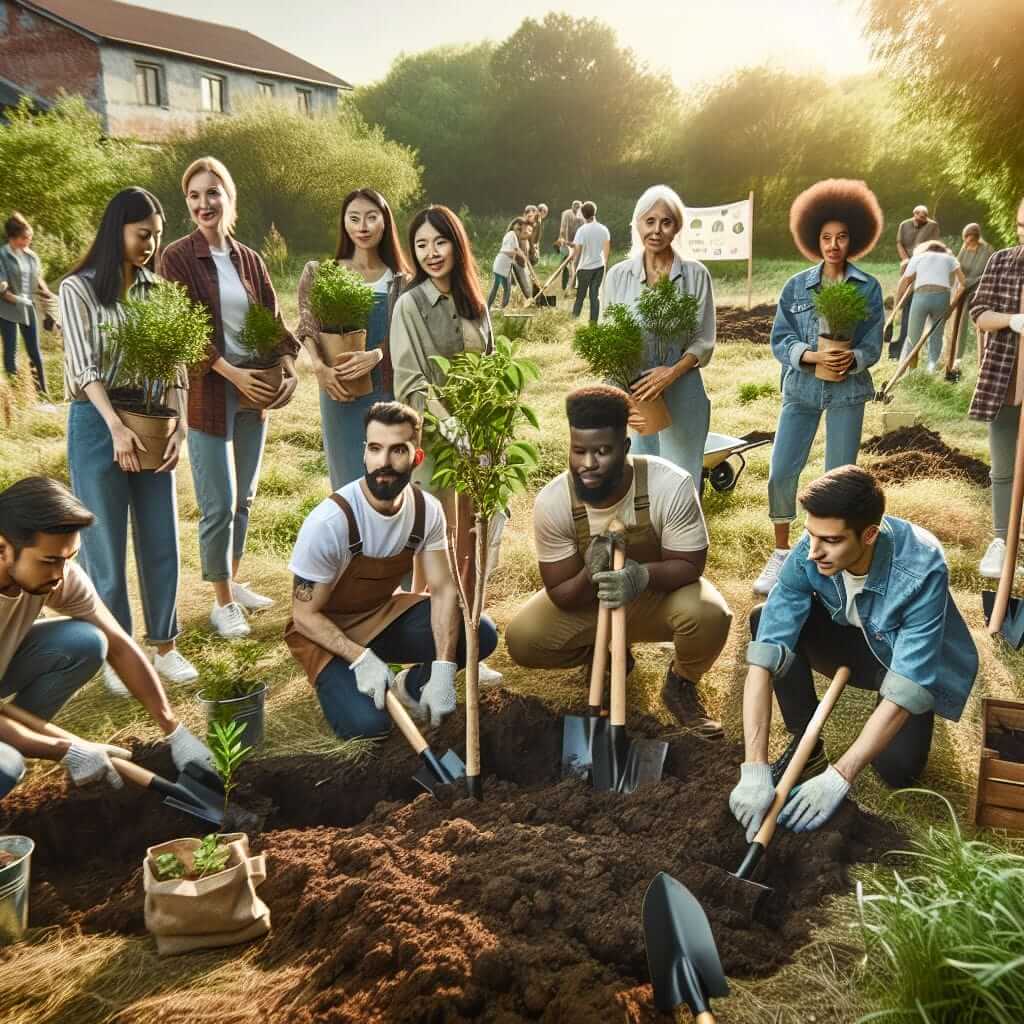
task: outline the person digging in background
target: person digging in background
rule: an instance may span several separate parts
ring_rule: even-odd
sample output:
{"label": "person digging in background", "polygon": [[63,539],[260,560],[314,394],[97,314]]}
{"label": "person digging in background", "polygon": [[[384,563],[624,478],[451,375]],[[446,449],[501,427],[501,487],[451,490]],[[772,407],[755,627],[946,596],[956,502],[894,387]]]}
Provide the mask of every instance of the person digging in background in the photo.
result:
{"label": "person digging in background", "polygon": [[[904,220],[898,225],[896,244],[902,274],[918,246],[926,242],[940,239],[940,229],[937,221],[930,218],[928,208],[920,204],[914,208],[912,217]],[[901,313],[900,333],[894,348],[899,353],[907,337],[910,321],[910,301],[904,303]]]}
{"label": "person digging in background", "polygon": [[[581,213],[582,201],[574,200],[569,208],[563,211],[561,215],[558,238],[556,244],[563,261],[573,253],[572,242],[579,228],[583,225],[584,221]],[[567,291],[574,275],[573,262],[571,260],[562,267],[561,286],[563,292]]]}
{"label": "person digging in background", "polygon": [[[179,772],[191,762],[211,770],[214,762],[207,747],[180,723],[149,660],[106,607],[85,572],[75,561],[82,532],[92,526],[95,516],[62,484],[44,477],[28,477],[0,492],[0,699],[13,696],[14,705],[42,719],[51,719],[75,692],[97,674],[105,658],[164,733]],[[121,782],[108,756],[130,756],[120,748],[67,737],[60,729],[45,736],[0,715],[0,796],[9,791],[23,777],[25,756],[61,760],[76,785],[104,776],[116,787]],[[39,619],[44,609],[62,618]]]}
{"label": "person digging in background", "polygon": [[[285,630],[285,641],[313,684],[324,715],[339,738],[387,735],[392,721],[385,709],[385,694],[390,687],[415,718],[437,724],[456,707],[455,673],[465,666],[466,644],[455,584],[447,559],[446,521],[441,501],[411,483],[413,472],[425,456],[420,446],[422,419],[416,410],[395,401],[374,404],[366,414],[365,476],[342,487],[314,509],[301,526],[289,567],[294,577],[292,617]],[[492,653],[498,641],[494,624],[484,617],[479,630],[480,658]],[[417,561],[430,594],[398,589]],[[394,677],[388,663],[414,664]]]}
{"label": "person digging in background", "polygon": [[954,356],[954,369],[959,369],[959,363],[963,354],[970,317],[967,312],[973,295],[995,250],[983,237],[980,225],[976,223],[970,223],[964,226],[962,234],[963,243],[957,257],[961,269],[964,275],[966,295],[963,301],[966,305],[959,318],[959,326],[956,338],[951,338],[950,343],[956,345]]}
{"label": "person digging in background", "polygon": [[[631,457],[627,426],[631,406],[627,394],[616,388],[600,385],[575,390],[565,399],[570,431],[570,467],[540,490],[534,505],[534,535],[544,588],[531,597],[507,626],[506,642],[511,659],[523,667],[551,669],[585,665],[592,658],[599,603],[611,608],[626,607],[627,642],[674,642],[674,657],[667,669],[661,695],[667,709],[684,726],[709,739],[723,736],[721,725],[707,717],[696,686],[722,652],[732,615],[723,597],[703,575],[709,540],[693,478],[684,470],[657,456]],[[626,562],[622,571],[611,571],[613,544],[625,544]],[[608,528],[616,518],[627,526],[624,535],[610,536]]]}
{"label": "person digging in background", "polygon": [[[920,776],[929,755],[935,713],[951,721],[959,720],[977,674],[979,656],[949,591],[949,571],[942,548],[934,536],[908,521],[884,514],[885,497],[874,476],[859,467],[843,466],[813,481],[799,496],[806,516],[806,531],[785,562],[767,601],[751,611],[743,710],[745,753],[739,783],[730,794],[730,807],[751,842],[774,798],[774,792],[818,704],[811,670],[831,676],[843,665],[851,669],[850,685],[878,692],[876,708],[849,749],[832,765],[820,739],[778,821],[795,831],[816,830],[833,815],[862,769],[870,763],[888,786],[905,788]],[[792,740],[780,758],[767,762],[773,690]]]}
{"label": "person digging in background", "polygon": [[[943,322],[952,303],[956,301],[958,291],[966,287],[965,276],[957,259],[941,240],[931,240],[918,247],[905,267],[897,291],[896,299],[898,303],[908,289],[912,289],[908,332],[900,358],[904,359],[923,336],[927,327],[929,334],[926,344],[928,373],[934,373],[938,365],[943,341],[942,329],[937,326]],[[916,356],[911,366],[916,369]]]}

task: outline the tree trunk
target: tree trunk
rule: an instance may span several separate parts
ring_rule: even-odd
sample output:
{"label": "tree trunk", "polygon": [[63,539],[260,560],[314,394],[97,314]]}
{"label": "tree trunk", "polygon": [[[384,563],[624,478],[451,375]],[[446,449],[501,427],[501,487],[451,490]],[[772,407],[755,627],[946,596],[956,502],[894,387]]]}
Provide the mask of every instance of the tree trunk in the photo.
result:
{"label": "tree trunk", "polygon": [[482,800],[482,784],[480,763],[479,702],[479,625],[481,621],[486,583],[485,565],[488,530],[488,521],[484,518],[476,516],[473,533],[475,558],[470,563],[474,569],[474,588],[465,592],[472,595],[471,605],[463,614],[466,631],[466,754],[467,790],[469,795]]}

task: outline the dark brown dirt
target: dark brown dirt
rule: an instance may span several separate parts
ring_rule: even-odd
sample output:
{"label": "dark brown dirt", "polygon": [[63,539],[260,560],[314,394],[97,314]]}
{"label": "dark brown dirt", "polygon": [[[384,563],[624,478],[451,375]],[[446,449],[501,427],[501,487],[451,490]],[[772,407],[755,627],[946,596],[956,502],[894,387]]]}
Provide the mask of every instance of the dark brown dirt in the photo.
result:
{"label": "dark brown dirt", "polygon": [[[823,830],[800,837],[781,830],[767,853],[763,882],[775,888],[755,923],[744,913],[743,884],[728,875],[740,862],[746,843],[726,804],[742,755],[741,747],[666,731],[650,718],[630,723],[634,734],[662,734],[671,744],[663,782],[629,796],[602,794],[577,781],[557,782],[562,720],[537,700],[493,691],[483,699],[484,802],[467,800],[461,787],[449,787],[438,800],[420,794],[410,777],[417,761],[397,735],[380,748],[379,756],[355,767],[308,758],[265,759],[248,765],[240,801],[272,801],[276,808],[254,846],[268,854],[268,879],[259,892],[272,909],[273,929],[258,953],[263,967],[302,966],[302,980],[278,996],[266,1019],[274,1024],[460,1024],[471,1021],[511,1024],[535,1019],[560,1024],[658,1021],[652,1005],[640,921],[642,894],[655,873],[668,870],[692,889],[709,915],[727,975],[757,976],[775,971],[806,941],[827,895],[849,890],[848,866],[878,857],[901,842],[891,828],[848,803]],[[191,821],[139,791],[54,792],[18,793],[10,828],[36,837],[31,924],[75,923],[86,931],[143,932],[140,862],[146,846],[179,835],[200,834]],[[462,722],[450,719],[432,742],[435,750],[460,749]],[[140,759],[157,770],[166,754],[139,750]]]}
{"label": "dark brown dirt", "polygon": [[946,444],[938,433],[919,424],[872,437],[862,443],[862,451],[882,456],[864,464],[883,484],[897,483],[916,478],[965,478],[982,487],[990,486],[990,467],[982,461]]}
{"label": "dark brown dirt", "polygon": [[717,306],[716,312],[717,342],[745,341],[768,345],[775,315],[776,306],[772,304],[760,304],[749,310],[743,307],[727,306]]}

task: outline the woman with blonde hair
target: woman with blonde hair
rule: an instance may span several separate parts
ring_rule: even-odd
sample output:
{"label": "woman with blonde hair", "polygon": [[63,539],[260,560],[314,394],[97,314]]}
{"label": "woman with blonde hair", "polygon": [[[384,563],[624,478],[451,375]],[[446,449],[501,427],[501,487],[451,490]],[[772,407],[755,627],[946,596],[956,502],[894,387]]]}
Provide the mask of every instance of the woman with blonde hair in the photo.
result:
{"label": "woman with blonde hair", "polygon": [[[665,185],[656,185],[646,190],[637,202],[632,219],[632,245],[629,257],[612,267],[606,279],[603,309],[616,302],[633,309],[644,290],[667,276],[680,292],[692,295],[698,300],[698,328],[691,340],[675,339],[662,356],[653,337],[646,337],[645,358],[641,374],[632,387],[632,397],[642,402],[664,397],[672,417],[671,425],[652,435],[632,434],[632,453],[661,456],[689,472],[699,493],[703,467],[704,449],[710,423],[710,404],[700,371],[711,360],[716,340],[715,308],[711,277],[704,264],[688,258],[683,244],[684,206],[677,192]],[[635,428],[643,425],[635,418],[630,423]]]}
{"label": "woman with blonde hair", "polygon": [[[281,319],[276,293],[261,255],[232,237],[237,218],[237,189],[228,169],[217,158],[205,157],[191,163],[182,177],[182,190],[196,231],[170,244],[163,254],[162,275],[184,286],[192,299],[210,310],[212,334],[206,359],[191,369],[188,414],[189,425],[188,446],[197,502],[200,510],[199,539],[203,579],[213,584],[215,599],[209,618],[218,634],[228,637],[245,636],[251,631],[244,612],[267,607],[274,602],[237,580],[267,432],[268,410],[288,404],[298,383],[293,362],[299,346]],[[242,366],[249,356],[238,340],[249,306],[257,303],[277,316],[282,338],[279,348],[285,374],[277,392],[255,371]],[[243,407],[242,398],[261,408]]]}

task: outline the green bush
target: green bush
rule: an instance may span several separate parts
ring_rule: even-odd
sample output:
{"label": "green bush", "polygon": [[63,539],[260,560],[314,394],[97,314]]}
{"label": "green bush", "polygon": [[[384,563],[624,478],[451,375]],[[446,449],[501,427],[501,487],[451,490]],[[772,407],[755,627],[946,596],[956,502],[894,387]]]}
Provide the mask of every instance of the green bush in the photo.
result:
{"label": "green bush", "polygon": [[820,319],[824,321],[822,325],[833,338],[851,339],[856,325],[868,317],[868,300],[851,281],[842,281],[827,285],[823,285],[814,297],[814,305]]}
{"label": "green bush", "polygon": [[251,303],[248,309],[241,329],[238,336],[238,343],[249,355],[251,361],[255,364],[263,364],[276,360],[283,333],[281,325],[273,311],[258,303]]}
{"label": "green bush", "polygon": [[625,305],[612,304],[605,311],[606,319],[598,323],[583,325],[577,328],[572,343],[572,349],[585,363],[590,373],[602,380],[606,380],[628,392],[642,365],[644,349],[644,339],[642,327]]}
{"label": "green bush", "polygon": [[359,273],[343,266],[334,260],[320,261],[310,292],[310,308],[326,331],[337,333],[365,329],[374,304],[374,292]]}
{"label": "green bush", "polygon": [[283,276],[289,270],[289,253],[287,244],[284,237],[272,222],[261,247],[261,254],[272,276]]}
{"label": "green bush", "polygon": [[676,342],[684,351],[698,328],[699,302],[695,296],[680,291],[668,275],[662,277],[652,286],[643,290],[636,304],[636,315],[643,329],[654,336],[660,363],[667,360],[669,347]]}
{"label": "green bush", "polygon": [[775,385],[768,383],[761,383],[747,382],[740,385],[738,396],[740,404],[745,405],[758,400],[763,397],[769,397],[775,395],[778,389]]}

